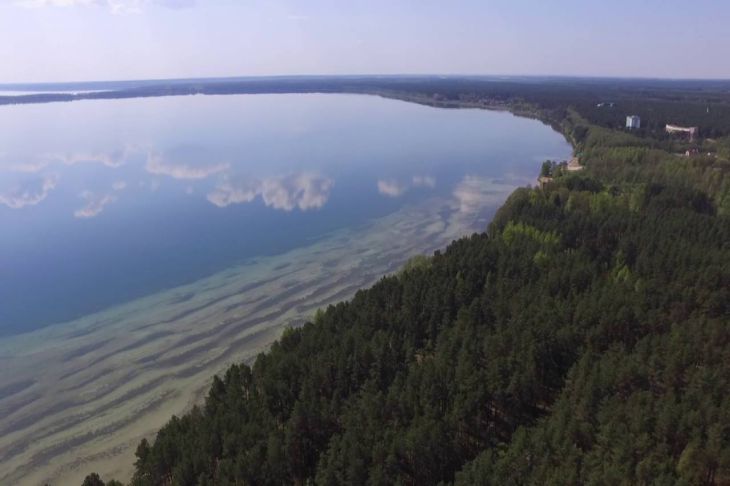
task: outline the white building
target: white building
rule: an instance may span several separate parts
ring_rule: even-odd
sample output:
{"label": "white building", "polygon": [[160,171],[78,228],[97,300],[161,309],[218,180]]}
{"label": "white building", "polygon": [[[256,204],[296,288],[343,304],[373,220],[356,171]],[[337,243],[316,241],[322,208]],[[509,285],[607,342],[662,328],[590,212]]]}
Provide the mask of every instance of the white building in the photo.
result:
{"label": "white building", "polygon": [[631,115],[626,117],[626,128],[631,129],[636,129],[640,128],[641,124],[641,121],[639,116],[633,115]]}
{"label": "white building", "polygon": [[691,141],[695,140],[698,135],[699,131],[699,127],[684,127],[675,125],[667,124],[665,128],[667,133],[685,133],[689,135],[690,142]]}

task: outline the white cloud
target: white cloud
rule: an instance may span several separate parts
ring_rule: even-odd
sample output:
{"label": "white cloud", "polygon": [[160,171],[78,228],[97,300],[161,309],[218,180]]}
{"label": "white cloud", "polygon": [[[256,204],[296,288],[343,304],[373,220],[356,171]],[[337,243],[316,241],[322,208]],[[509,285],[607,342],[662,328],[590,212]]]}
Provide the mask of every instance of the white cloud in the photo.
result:
{"label": "white cloud", "polygon": [[130,14],[139,13],[143,11],[145,7],[152,5],[176,9],[190,7],[196,4],[196,0],[17,0],[14,4],[23,7],[32,8],[55,7],[65,8],[68,7],[105,7],[113,14]]}
{"label": "white cloud", "polygon": [[106,205],[116,200],[116,196],[109,194],[96,195],[90,191],[85,191],[80,194],[80,197],[86,201],[85,206],[75,211],[73,215],[77,218],[91,218],[101,213]]}
{"label": "white cloud", "polygon": [[310,173],[301,173],[269,178],[259,181],[244,180],[236,182],[226,178],[206,197],[209,201],[219,207],[224,207],[231,204],[252,202],[259,195],[262,199],[264,204],[275,209],[290,211],[297,208],[303,211],[321,208],[327,201],[334,183],[333,179]]}
{"label": "white cloud", "polygon": [[230,168],[230,164],[226,163],[197,163],[193,164],[187,163],[176,163],[166,160],[159,154],[152,153],[148,155],[146,166],[147,172],[157,175],[165,175],[177,179],[193,180],[200,179],[204,179],[212,175],[226,170]]}
{"label": "white cloud", "polygon": [[107,0],[108,7],[113,14],[123,14],[140,13],[142,10],[144,4],[149,3],[143,0]]}
{"label": "white cloud", "polygon": [[20,209],[29,206],[40,204],[56,186],[58,177],[54,175],[47,175],[42,177],[37,177],[19,184],[0,194],[0,203],[5,205],[12,209]]}
{"label": "white cloud", "polygon": [[84,6],[97,5],[101,3],[99,0],[19,0],[14,3],[20,6],[32,8],[49,7],[65,7]]}

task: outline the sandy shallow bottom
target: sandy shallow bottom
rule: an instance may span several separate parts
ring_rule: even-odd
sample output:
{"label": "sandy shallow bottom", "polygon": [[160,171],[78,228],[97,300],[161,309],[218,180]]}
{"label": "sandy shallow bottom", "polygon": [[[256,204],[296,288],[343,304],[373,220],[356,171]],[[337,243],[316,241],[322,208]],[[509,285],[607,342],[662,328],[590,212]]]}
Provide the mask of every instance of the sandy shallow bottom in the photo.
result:
{"label": "sandy shallow bottom", "polygon": [[359,289],[372,284],[416,254],[428,254],[459,237],[485,227],[484,215],[503,201],[515,186],[483,181],[467,197],[433,199],[357,228],[335,232],[305,247],[278,256],[256,259],[190,284],[159,293],[84,318],[0,341],[0,485],[23,484],[80,485],[85,475],[95,470],[105,479],[129,480],[136,446],[143,437],[153,438],[156,430],[174,414],[182,414],[203,397],[213,376],[234,362],[249,361],[271,344],[286,326],[301,324],[322,306],[349,298]]}

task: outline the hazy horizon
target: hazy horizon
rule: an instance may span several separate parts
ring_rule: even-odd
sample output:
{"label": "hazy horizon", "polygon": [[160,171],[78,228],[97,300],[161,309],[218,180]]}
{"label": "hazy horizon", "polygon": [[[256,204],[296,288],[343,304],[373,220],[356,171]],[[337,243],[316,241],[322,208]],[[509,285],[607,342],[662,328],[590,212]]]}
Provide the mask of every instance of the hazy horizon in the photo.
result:
{"label": "hazy horizon", "polygon": [[463,73],[414,73],[406,74],[394,73],[390,74],[372,73],[332,74],[305,73],[301,74],[266,75],[267,74],[252,75],[211,76],[191,77],[141,78],[103,79],[75,79],[60,81],[6,82],[0,82],[0,88],[11,89],[18,87],[73,85],[113,84],[118,83],[145,83],[206,80],[217,81],[256,79],[316,78],[364,78],[371,77],[376,78],[421,77],[425,78],[432,77],[475,78],[516,80],[523,79],[539,79],[558,80],[563,79],[590,80],[649,81],[730,82],[730,76],[713,78],[707,77],[662,77],[640,76],[616,76],[570,75],[555,74],[551,75],[539,74],[485,74]]}
{"label": "hazy horizon", "polygon": [[424,75],[592,77],[729,80],[730,66],[720,61],[730,56],[730,32],[722,25],[730,15],[730,6],[706,0],[689,4],[675,0],[616,1],[608,5],[588,5],[577,0],[562,0],[548,4],[532,0],[503,2],[464,0],[447,4],[436,0],[354,1],[344,4],[331,0],[313,0],[305,5],[289,0],[236,2],[232,0],[10,0],[0,5],[0,55],[6,62],[0,65],[0,84],[15,84],[167,79],[313,75]]}

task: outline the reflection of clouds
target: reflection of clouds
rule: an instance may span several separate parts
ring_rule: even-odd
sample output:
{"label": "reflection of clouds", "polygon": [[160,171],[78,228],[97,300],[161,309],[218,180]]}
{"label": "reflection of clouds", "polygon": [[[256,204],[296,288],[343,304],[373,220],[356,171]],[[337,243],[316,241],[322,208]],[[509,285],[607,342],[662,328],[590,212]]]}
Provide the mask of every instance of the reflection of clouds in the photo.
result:
{"label": "reflection of clouds", "polygon": [[159,189],[160,185],[159,181],[155,179],[152,179],[148,181],[143,180],[138,183],[139,187],[149,189],[150,192],[155,192]]}
{"label": "reflection of clouds", "polygon": [[334,184],[333,180],[328,178],[305,173],[263,180],[261,193],[265,204],[274,208],[289,211],[295,207],[304,210],[321,208],[328,200],[330,191]]}
{"label": "reflection of clouds", "polygon": [[412,177],[412,183],[414,187],[419,187],[434,188],[436,184],[435,178],[431,176],[421,176],[417,175]]}
{"label": "reflection of clouds", "polygon": [[[73,215],[77,218],[91,218],[102,212],[105,206],[117,200],[117,196],[113,193],[97,194],[87,190],[82,192],[79,196],[86,201],[85,206],[75,211]],[[113,183],[112,188],[114,192],[119,192],[124,190],[127,186],[126,181],[121,180]]]}
{"label": "reflection of clouds", "polygon": [[393,180],[378,180],[377,184],[378,190],[381,194],[391,197],[397,197],[403,194],[408,188],[407,186],[399,184],[399,183]]}
{"label": "reflection of clouds", "polygon": [[117,168],[123,166],[129,152],[127,148],[123,150],[119,150],[108,153],[97,152],[89,153],[76,153],[68,155],[52,155],[48,158],[59,160],[66,165],[75,165],[81,163],[91,163],[100,164],[110,168]]}
{"label": "reflection of clouds", "polygon": [[127,185],[126,181],[121,180],[113,183],[112,186],[113,190],[118,191],[124,190],[127,186]]}
{"label": "reflection of clouds", "polygon": [[236,181],[226,178],[206,197],[210,202],[222,208],[231,204],[252,202],[259,194],[267,206],[286,211],[290,211],[297,207],[302,211],[321,208],[327,201],[334,183],[333,179],[310,173],[301,173],[269,178],[260,181],[242,180]]}
{"label": "reflection of clouds", "polygon": [[116,196],[112,194],[100,194],[102,195],[95,194],[90,191],[85,191],[80,194],[80,197],[86,201],[85,206],[75,211],[73,215],[77,218],[91,218],[101,213],[106,205],[116,200]]}
{"label": "reflection of clouds", "polygon": [[210,202],[219,207],[225,207],[232,204],[244,203],[251,202],[256,196],[258,192],[256,187],[256,183],[252,183],[249,181],[241,181],[235,182],[226,177],[212,192],[207,195],[207,198]]}
{"label": "reflection of clouds", "polygon": [[400,196],[412,188],[426,188],[433,189],[436,184],[435,178],[431,176],[416,175],[411,178],[410,183],[402,183],[392,179],[382,179],[377,181],[378,191],[385,196],[394,197]]}
{"label": "reflection of clouds", "polygon": [[3,165],[7,170],[15,172],[20,172],[35,173],[39,172],[50,165],[50,160],[46,159],[37,159],[32,161],[16,162],[15,163],[3,164]]}
{"label": "reflection of clouds", "polygon": [[453,193],[459,204],[461,213],[475,213],[486,207],[491,206],[499,205],[514,188],[514,185],[497,182],[493,179],[474,176],[465,176],[463,180],[457,185]]}
{"label": "reflection of clouds", "polygon": [[129,147],[119,150],[107,153],[101,152],[78,152],[69,154],[59,153],[49,153],[27,158],[26,160],[0,163],[3,169],[15,172],[21,172],[36,173],[54,164],[62,164],[67,166],[71,166],[83,163],[96,164],[100,164],[109,168],[118,168],[125,164],[127,158],[133,149]]}
{"label": "reflection of clouds", "polygon": [[177,179],[185,179],[189,180],[204,179],[214,174],[227,170],[231,165],[227,163],[197,163],[193,164],[189,163],[175,163],[167,160],[159,154],[150,153],[147,158],[146,168],[147,172],[157,175],[165,175]]}
{"label": "reflection of clouds", "polygon": [[37,205],[47,197],[50,191],[56,187],[58,177],[54,175],[48,175],[41,177],[37,177],[22,182],[4,192],[0,193],[0,203],[5,205],[12,209],[20,209],[27,206]]}

